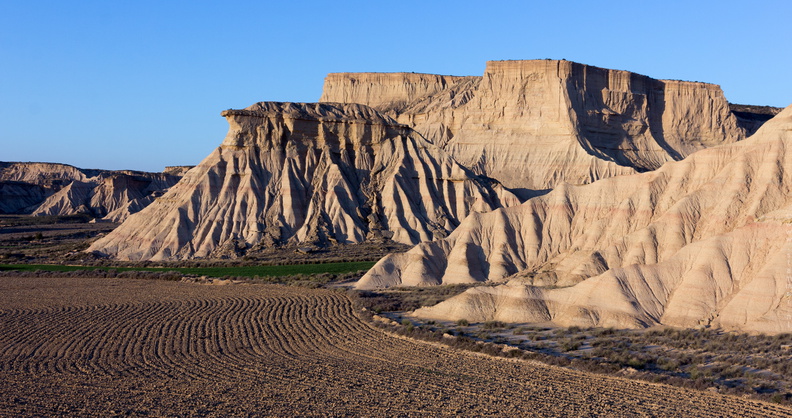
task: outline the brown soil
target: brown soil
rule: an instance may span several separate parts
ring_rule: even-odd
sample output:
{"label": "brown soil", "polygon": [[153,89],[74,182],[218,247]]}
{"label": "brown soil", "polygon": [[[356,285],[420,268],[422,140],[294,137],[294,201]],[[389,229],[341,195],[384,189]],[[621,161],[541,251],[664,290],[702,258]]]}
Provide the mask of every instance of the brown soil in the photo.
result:
{"label": "brown soil", "polygon": [[482,356],[391,335],[358,319],[347,296],[339,292],[270,285],[244,285],[211,286],[189,283],[116,279],[1,278],[0,283],[0,406],[0,415],[83,415],[87,416],[132,415],[226,416],[235,415],[397,415],[624,416],[792,416],[792,409],[757,401],[590,374],[522,361]]}

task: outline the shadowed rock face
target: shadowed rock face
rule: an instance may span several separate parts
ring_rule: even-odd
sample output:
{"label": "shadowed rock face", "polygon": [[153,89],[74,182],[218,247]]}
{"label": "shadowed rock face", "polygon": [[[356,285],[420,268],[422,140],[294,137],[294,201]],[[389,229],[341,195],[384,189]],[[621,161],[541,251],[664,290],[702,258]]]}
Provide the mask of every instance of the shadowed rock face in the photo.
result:
{"label": "shadowed rock face", "polygon": [[190,172],[165,195],[92,246],[88,251],[99,251],[121,259],[148,260],[215,256],[231,247],[240,253],[255,247],[287,244],[336,242],[347,243],[386,239],[413,244],[445,236],[473,211],[484,212],[519,203],[518,199],[495,182],[475,175],[409,128],[367,106],[351,104],[259,103],[242,110],[229,110],[222,112],[231,126],[222,145]]}
{"label": "shadowed rock face", "polygon": [[684,326],[707,324],[733,329],[767,332],[792,332],[792,281],[787,270],[792,247],[792,151],[792,105],[765,124],[753,137],[740,142],[698,151],[682,161],[667,163],[654,172],[610,178],[582,186],[562,185],[551,192],[514,207],[468,217],[448,238],[420,245],[405,253],[385,257],[360,280],[358,288],[510,280],[506,286],[473,289],[434,307],[420,309],[414,314],[426,318],[550,322],[562,325],[640,327],[661,324]]}
{"label": "shadowed rock face", "polygon": [[602,178],[656,169],[666,162],[680,159],[699,149],[740,140],[746,137],[746,129],[740,126],[718,86],[705,83],[657,80],[630,72],[604,69],[566,61],[565,60],[489,61],[482,77],[457,77],[402,73],[388,74],[364,73],[331,74],[327,77],[321,101],[364,103],[371,106],[414,128],[418,132],[450,153],[460,163],[478,173],[498,179],[505,186],[516,189],[541,190],[552,188],[560,183],[583,184]]}
{"label": "shadowed rock face", "polygon": [[108,221],[121,222],[130,214],[140,210],[178,181],[182,176],[163,173],[152,173],[132,171],[87,170],[63,164],[45,163],[0,163],[0,213],[29,213],[35,215],[62,215],[85,214]]}
{"label": "shadowed rock face", "polygon": [[730,109],[737,119],[739,125],[746,130],[747,135],[752,135],[766,122],[782,111],[784,109],[768,106],[760,106],[736,104],[730,104]]}

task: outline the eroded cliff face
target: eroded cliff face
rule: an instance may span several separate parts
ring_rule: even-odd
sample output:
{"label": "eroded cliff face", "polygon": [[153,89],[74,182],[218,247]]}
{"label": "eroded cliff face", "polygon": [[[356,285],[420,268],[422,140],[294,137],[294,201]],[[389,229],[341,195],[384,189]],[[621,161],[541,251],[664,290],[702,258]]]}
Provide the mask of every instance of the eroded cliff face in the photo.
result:
{"label": "eroded cliff face", "polygon": [[231,126],[222,145],[196,167],[165,195],[89,248],[121,259],[136,260],[206,257],[227,254],[229,248],[240,254],[260,246],[337,242],[348,243],[387,239],[412,244],[445,236],[473,211],[483,212],[519,203],[516,197],[491,180],[476,176],[409,128],[367,106],[355,104],[317,104],[261,102],[242,110],[229,110],[222,112]]}
{"label": "eroded cliff face", "polygon": [[2,199],[0,206],[0,213],[27,213],[35,215],[62,215],[85,214],[108,221],[121,222],[130,214],[138,211],[177,182],[182,176],[163,173],[83,169],[63,164],[47,163],[0,163],[0,192]]}
{"label": "eroded cliff face", "polygon": [[[666,162],[680,159],[699,149],[710,146],[738,141],[746,136],[717,85],[703,83],[657,80],[629,72],[604,69],[566,61],[544,60],[488,62],[483,77],[444,78],[426,88],[426,75],[364,75],[370,82],[362,83],[357,80],[363,76],[354,73],[333,74],[326,79],[322,100],[368,104],[409,126],[450,153],[460,163],[480,174],[495,178],[509,188],[530,190],[549,189],[560,183],[583,184],[602,178],[656,169]],[[397,92],[386,96],[382,91]]]}
{"label": "eroded cliff face", "polygon": [[792,105],[743,141],[702,150],[679,162],[671,162],[652,172],[611,178],[582,186],[562,185],[546,195],[529,200],[522,205],[468,217],[448,238],[420,245],[405,253],[385,257],[359,281],[359,288],[510,280],[508,286],[474,289],[433,307],[419,310],[416,315],[427,318],[551,322],[561,325],[639,327],[661,324],[683,326],[706,324],[732,329],[771,332],[792,332],[792,306],[787,265],[792,249],[792,172]]}
{"label": "eroded cliff face", "polygon": [[415,73],[330,73],[325,80],[325,84],[320,102],[356,103],[365,104],[374,108],[380,109],[386,113],[394,114],[420,98],[446,90],[461,81],[479,78]]}

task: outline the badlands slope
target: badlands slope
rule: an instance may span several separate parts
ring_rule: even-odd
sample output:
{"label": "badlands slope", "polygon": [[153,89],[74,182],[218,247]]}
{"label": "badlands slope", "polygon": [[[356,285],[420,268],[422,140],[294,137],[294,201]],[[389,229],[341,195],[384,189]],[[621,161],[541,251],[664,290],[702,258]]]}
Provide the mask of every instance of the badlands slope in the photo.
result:
{"label": "badlands slope", "polygon": [[660,80],[625,71],[604,69],[561,60],[529,60],[525,61],[490,61],[481,77],[459,77],[404,73],[331,73],[326,79],[321,101],[367,104],[410,126],[447,151],[460,163],[478,173],[495,178],[508,187],[525,191],[530,196],[563,182],[581,184],[612,176],[656,169],[666,162],[680,159],[699,149],[740,140],[746,138],[746,129],[732,112],[719,86],[707,83]]}
{"label": "badlands slope", "polygon": [[225,111],[231,128],[223,144],[171,191],[113,233],[93,245],[91,250],[128,260],[183,259],[197,257],[239,256],[250,250],[277,245],[348,243],[387,239],[410,244],[446,237],[467,215],[511,206],[566,182],[576,184],[653,169],[705,147],[743,140],[753,109],[743,107],[742,118],[734,116],[719,87],[709,84],[657,80],[623,71],[607,70],[564,61],[490,61],[483,77],[460,77],[398,73],[330,74],[326,80],[321,104],[260,103],[243,110]]}
{"label": "badlands slope", "polygon": [[85,214],[111,222],[121,222],[132,213],[139,211],[177,182],[183,174],[184,167],[168,167],[164,173],[153,173],[123,170],[118,171],[83,169],[64,164],[44,163],[0,162],[0,213],[29,213],[35,215],[62,215]]}
{"label": "badlands slope", "polygon": [[698,151],[682,161],[668,163],[654,172],[610,178],[583,186],[563,184],[551,192],[516,207],[470,216],[446,239],[420,245],[405,253],[385,257],[360,280],[357,288],[374,288],[391,286],[509,281],[503,286],[474,288],[439,305],[414,312],[423,318],[549,322],[561,325],[643,327],[659,324],[682,326],[711,325],[731,329],[767,332],[792,332],[792,275],[788,272],[792,251],[792,149],[792,105],[744,141]]}
{"label": "badlands slope", "polygon": [[89,248],[125,260],[152,260],[231,255],[240,254],[257,246],[329,242],[348,243],[387,239],[410,244],[444,237],[472,212],[483,212],[520,203],[514,195],[490,179],[477,176],[454,161],[449,155],[408,128],[364,105],[350,104],[310,104],[261,102],[242,110],[223,111],[230,126],[225,142],[163,196]]}

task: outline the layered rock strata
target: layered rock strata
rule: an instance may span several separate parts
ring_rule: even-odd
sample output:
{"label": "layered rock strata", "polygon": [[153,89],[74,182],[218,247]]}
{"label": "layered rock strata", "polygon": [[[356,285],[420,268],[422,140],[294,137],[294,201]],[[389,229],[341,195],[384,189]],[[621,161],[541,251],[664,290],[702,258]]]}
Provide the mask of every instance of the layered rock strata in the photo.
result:
{"label": "layered rock strata", "polygon": [[242,110],[228,110],[223,112],[230,126],[224,142],[164,196],[128,220],[89,249],[127,260],[157,260],[241,254],[262,246],[336,242],[347,243],[386,239],[413,244],[445,236],[472,212],[485,212],[519,203],[517,198],[494,181],[474,174],[457,163],[446,153],[403,125],[367,106],[355,104],[317,104],[261,102]]}
{"label": "layered rock strata", "polygon": [[64,164],[46,163],[0,163],[0,213],[17,213],[39,215],[63,215],[86,214],[106,221],[121,222],[130,214],[140,210],[178,181],[182,175],[163,173],[153,173],[123,170],[119,171],[83,169]]}
{"label": "layered rock strata", "polygon": [[640,327],[662,324],[682,326],[710,325],[733,329],[768,332],[792,332],[792,280],[787,269],[792,255],[792,149],[792,105],[763,126],[753,137],[743,141],[699,151],[682,161],[669,163],[654,172],[606,179],[584,186],[563,184],[544,196],[534,198],[519,206],[468,217],[447,239],[421,244],[406,253],[385,257],[356,284],[363,289],[402,285],[421,285],[509,281],[508,285],[473,289],[434,307],[421,309],[414,314],[425,318],[546,322],[562,325]]}
{"label": "layered rock strata", "polygon": [[528,191],[549,189],[560,183],[583,184],[602,178],[656,169],[666,162],[681,159],[698,149],[737,141],[746,137],[746,128],[740,125],[719,87],[712,84],[654,79],[625,71],[609,70],[561,60],[488,61],[483,77],[456,77],[416,74],[338,73],[327,76],[321,101],[362,103],[369,105],[412,127],[428,139],[446,150],[460,163],[480,174],[495,178],[507,187]]}

